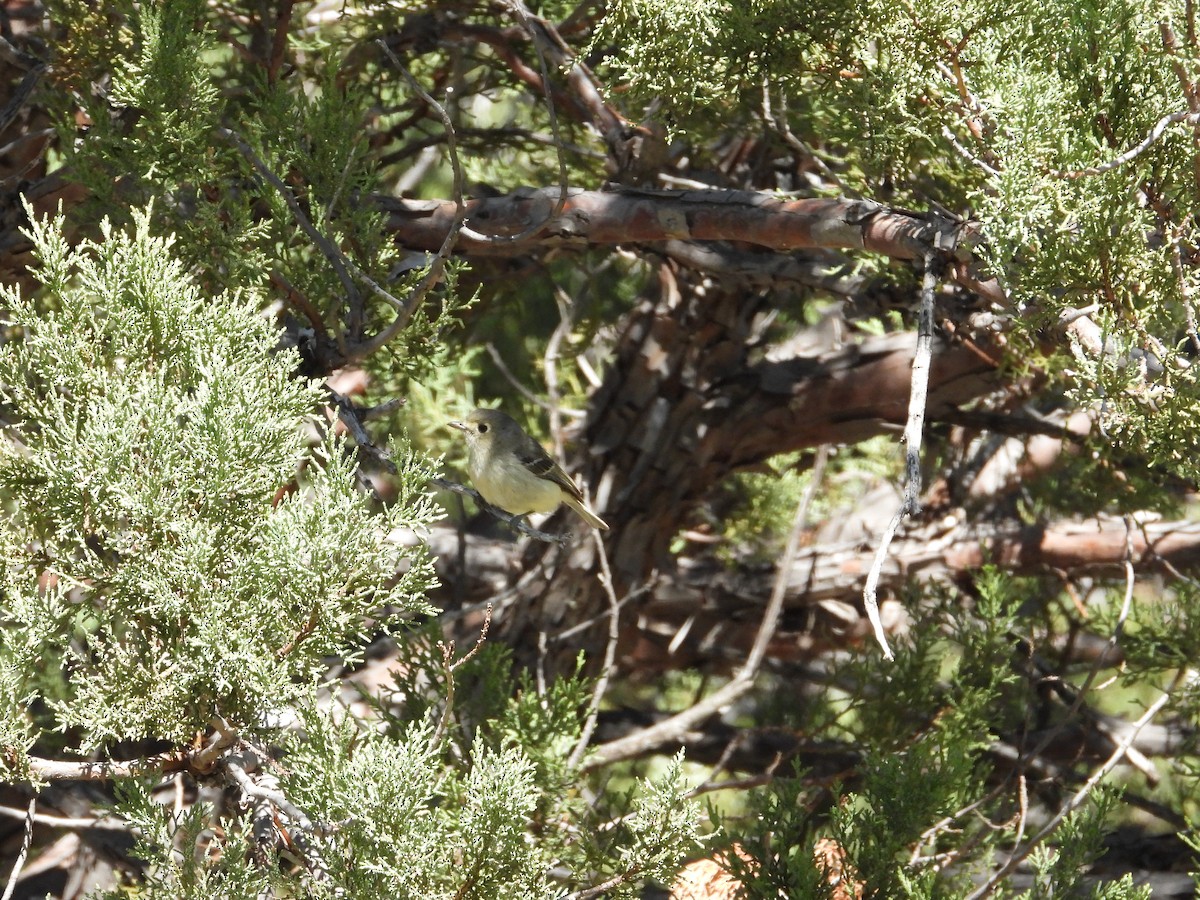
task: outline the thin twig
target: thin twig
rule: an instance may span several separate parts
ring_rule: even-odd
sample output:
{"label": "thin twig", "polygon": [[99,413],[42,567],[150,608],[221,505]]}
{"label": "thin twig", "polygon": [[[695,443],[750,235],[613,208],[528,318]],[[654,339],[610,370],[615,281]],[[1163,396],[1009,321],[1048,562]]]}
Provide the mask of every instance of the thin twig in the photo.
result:
{"label": "thin twig", "polygon": [[564,453],[564,442],[562,428],[561,396],[559,389],[557,363],[559,356],[559,347],[573,326],[572,301],[556,282],[553,286],[560,320],[547,342],[543,357],[543,376],[546,387],[549,426],[554,446],[555,458],[562,461]]}
{"label": "thin twig", "polygon": [[865,583],[863,592],[865,609],[875,637],[881,648],[885,659],[893,660],[894,656],[888,644],[886,635],[879,612],[877,597],[877,587],[881,576],[883,563],[886,558],[889,547],[905,515],[903,503],[893,515],[884,531],[874,557]]}
{"label": "thin twig", "polygon": [[366,411],[356,407],[350,399],[326,384],[325,389],[337,409],[339,418],[350,432],[361,451],[371,457],[391,475],[399,475],[399,469],[386,450],[376,445],[367,432],[363,423]]}
{"label": "thin twig", "polygon": [[1047,837],[1058,827],[1065,817],[1082,805],[1102,779],[1119,764],[1126,755],[1140,732],[1166,704],[1171,698],[1170,693],[1163,693],[1132,726],[1129,733],[1120,741],[1112,754],[1092,775],[1085,783],[1025,845],[1014,852],[1004,866],[995,871],[982,886],[968,896],[967,900],[981,900],[991,894],[1003,879],[1013,872],[1022,861]]}
{"label": "thin twig", "polygon": [[991,802],[1001,795],[1006,788],[1006,784],[1002,783],[991,789],[988,793],[940,820],[922,832],[912,851],[909,860],[910,864],[916,864],[920,858],[920,848],[927,844],[933,845],[939,836],[964,816]]}
{"label": "thin twig", "polygon": [[907,422],[903,438],[906,446],[905,489],[901,504],[886,528],[867,576],[863,592],[865,608],[875,636],[887,661],[894,659],[879,615],[877,589],[884,561],[891,543],[903,519],[919,513],[922,484],[920,458],[932,355],[934,298],[937,281],[933,255],[927,253],[921,295],[916,350],[914,355]]}
{"label": "thin twig", "polygon": [[[15,119],[33,91],[42,76],[49,68],[45,62],[35,61],[23,77],[21,82],[12,95],[9,101],[0,112],[0,133],[4,132]],[[26,54],[20,54],[23,58]]]}
{"label": "thin twig", "polygon": [[538,653],[535,668],[535,675],[537,694],[538,697],[543,698],[546,696],[547,688],[546,669],[547,633],[543,630],[539,630],[538,635],[537,649]]}
{"label": "thin twig", "polygon": [[29,802],[25,820],[24,830],[21,847],[15,862],[8,882],[0,900],[11,900],[32,844],[32,833],[36,810],[36,798],[31,798]]}
{"label": "thin twig", "polygon": [[1193,293],[1188,282],[1183,260],[1182,235],[1177,232],[1173,237],[1171,242],[1172,252],[1172,267],[1175,272],[1187,324],[1187,334],[1195,350],[1200,352],[1200,335],[1198,329],[1195,311]]}
{"label": "thin twig", "polygon": [[552,210],[542,223],[511,239],[516,240],[534,236],[562,212],[568,199],[569,191],[568,171],[560,135],[556,108],[553,99],[549,72],[539,32],[539,28],[548,33],[552,26],[542,18],[533,16],[521,0],[509,0],[509,6],[517,15],[528,32],[539,63],[550,126],[556,152],[559,171],[559,198]]}
{"label": "thin twig", "polygon": [[352,304],[360,302],[360,294],[348,270],[346,257],[308,218],[291,190],[265,163],[239,134],[229,128],[219,127],[217,133],[229,140],[269,184],[276,189],[293,215],[296,222],[320,250],[332,267],[342,285],[348,301]]}
{"label": "thin twig", "polygon": [[1025,774],[1021,772],[1018,776],[1018,825],[1014,840],[1017,846],[1023,840],[1028,821],[1029,807],[1028,782]]}
{"label": "thin twig", "polygon": [[1118,157],[1099,165],[1076,170],[1068,170],[1048,169],[1046,173],[1054,177],[1072,180],[1087,176],[1093,176],[1112,171],[1130,162],[1157,142],[1171,125],[1182,122],[1195,126],[1200,123],[1200,114],[1189,111],[1177,111],[1161,118],[1155,125],[1144,140]]}
{"label": "thin twig", "polygon": [[948,126],[943,126],[942,134],[948,141],[953,149],[968,162],[978,167],[990,176],[997,178],[1003,173],[970,151],[958,138]]}
{"label": "thin twig", "polygon": [[[103,830],[129,832],[130,826],[126,823],[117,819],[90,817],[69,817],[40,813],[35,813],[34,818],[34,824],[69,830]],[[29,815],[27,811],[4,806],[0,806],[0,817],[24,819]]]}
{"label": "thin twig", "polygon": [[1085,699],[1095,682],[1101,670],[1117,648],[1126,621],[1131,608],[1136,576],[1133,564],[1133,550],[1132,543],[1133,531],[1131,517],[1125,517],[1126,535],[1124,563],[1125,575],[1125,589],[1121,610],[1112,632],[1105,646],[1096,657],[1090,667],[1082,685],[1075,691],[1070,705],[1055,727],[1051,728],[1027,756],[1036,760],[1053,742],[1084,705]]}
{"label": "thin twig", "polygon": [[245,797],[271,804],[301,829],[306,832],[322,836],[330,834],[338,829],[339,825],[314,822],[306,813],[289,800],[283,792],[258,783],[248,773],[259,766],[258,754],[247,750],[244,754],[229,754],[222,761],[222,766]]}
{"label": "thin twig", "polygon": [[455,695],[455,682],[452,661],[454,646],[453,642],[439,644],[442,655],[442,666],[446,683],[444,704],[437,726],[431,740],[433,746],[439,746],[448,729],[453,710]]}
{"label": "thin twig", "polygon": [[544,400],[522,383],[507,365],[493,342],[487,342],[485,348],[492,360],[506,380],[526,399],[535,405],[547,411],[551,420],[551,431],[556,434],[555,458],[562,461],[562,447],[561,428],[556,422],[556,415],[565,415],[574,419],[582,419],[586,417],[584,410],[563,410],[551,402]]}
{"label": "thin twig", "polygon": [[507,365],[493,342],[489,341],[485,345],[485,350],[502,375],[510,384],[516,390],[527,400],[548,411],[551,409],[550,405],[536,394],[519,380]]}
{"label": "thin twig", "polygon": [[439,745],[448,728],[454,704],[455,686],[454,674],[457,669],[475,656],[486,641],[492,619],[494,604],[489,601],[485,609],[483,622],[475,643],[469,651],[456,661],[452,661],[454,647],[454,643],[442,644],[444,669],[446,677],[446,694],[443,712],[432,740],[433,745]]}
{"label": "thin twig", "polygon": [[780,102],[783,112],[777,114],[772,107],[769,78],[764,76],[762,83],[761,111],[764,121],[774,129],[794,153],[804,159],[810,160],[826,178],[830,180],[844,196],[862,198],[862,194],[845,183],[841,178],[818,154],[815,150],[791,131],[786,112],[787,98],[781,85],[780,90]]}
{"label": "thin twig", "polygon": [[[590,628],[601,620],[612,615],[614,610],[610,608],[587,619],[579,622],[561,631],[549,636],[548,643],[557,643],[568,639],[574,635]],[[618,609],[634,601],[651,592],[657,584],[657,574],[654,577],[637,588],[628,592],[619,602]]]}
{"label": "thin twig", "polygon": [[642,873],[641,865],[636,864],[625,872],[612,877],[593,887],[575,892],[567,895],[566,900],[591,900],[609,893],[615,888],[636,878]]}
{"label": "thin twig", "polygon": [[492,618],[494,603],[489,601],[485,607],[484,618],[480,631],[475,643],[467,653],[452,664],[450,668],[451,672],[456,670],[475,656],[486,642]]}
{"label": "thin twig", "polygon": [[317,309],[307,297],[300,293],[298,289],[277,269],[272,269],[268,275],[269,280],[284,291],[284,296],[286,300],[303,313],[318,335],[324,336],[328,334],[328,328]]}
{"label": "thin twig", "polygon": [[776,629],[791,571],[808,518],[808,511],[821,482],[829,447],[823,445],[816,454],[809,486],[798,504],[784,553],[777,569],[772,591],[754,642],[745,662],[726,685],[688,709],[643,730],[600,746],[583,768],[589,769],[631,757],[678,738],[692,728],[741,696],[750,689]]}
{"label": "thin twig", "polygon": [[427,272],[400,306],[396,319],[380,333],[356,349],[362,357],[368,356],[387,344],[406,327],[430,290],[442,277],[447,261],[460,233],[465,227],[466,209],[463,197],[464,177],[457,151],[457,144],[453,122],[444,107],[421,86],[383,40],[376,40],[378,44],[391,62],[402,74],[413,91],[435,111],[442,123],[446,133],[447,149],[451,164],[456,213],[436,256],[430,263]]}
{"label": "thin twig", "polygon": [[601,673],[594,687],[587,715],[576,745],[567,762],[567,769],[572,770],[577,767],[585,752],[594,732],[598,719],[601,704],[614,670],[616,649],[619,637],[619,612],[621,604],[616,595],[613,585],[612,573],[603,539],[597,530],[593,533],[601,569],[599,580],[609,603],[609,621],[608,636]]}
{"label": "thin twig", "polygon": [[[472,240],[494,244],[512,244],[537,236],[557,218],[565,206],[569,195],[568,173],[558,127],[557,113],[552,100],[549,72],[539,37],[538,26],[546,36],[553,36],[552,26],[544,20],[531,14],[520,0],[508,0],[508,5],[519,17],[529,34],[540,65],[543,89],[547,100],[552,136],[559,164],[559,197],[549,213],[538,222],[513,235],[485,235],[469,227],[464,216],[457,221],[459,231]],[[455,199],[462,213],[462,187],[461,170],[458,164],[452,124],[442,108],[418,86],[389,48],[381,41],[377,41],[422,97],[437,110],[447,130],[447,145],[455,175]]]}

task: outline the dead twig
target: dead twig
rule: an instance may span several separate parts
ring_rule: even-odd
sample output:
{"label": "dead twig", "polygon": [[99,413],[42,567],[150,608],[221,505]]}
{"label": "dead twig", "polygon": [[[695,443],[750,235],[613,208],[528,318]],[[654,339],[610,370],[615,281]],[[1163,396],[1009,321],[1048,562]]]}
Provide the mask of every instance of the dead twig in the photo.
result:
{"label": "dead twig", "polygon": [[891,543],[903,519],[919,513],[922,484],[920,461],[932,355],[934,295],[937,283],[933,254],[926,254],[918,323],[917,344],[913,362],[907,423],[903,439],[906,445],[905,490],[900,506],[890,521],[881,540],[870,569],[863,590],[864,605],[875,636],[887,661],[894,659],[879,614],[877,598],[877,589],[883,565]]}
{"label": "dead twig", "polygon": [[12,900],[18,882],[32,843],[32,833],[36,810],[36,798],[30,798],[25,819],[24,830],[21,847],[14,863],[8,882],[0,900]]}
{"label": "dead twig", "polygon": [[991,874],[985,883],[968,896],[967,900],[982,900],[990,895],[1001,882],[1060,825],[1065,818],[1083,804],[1103,778],[1116,767],[1128,752],[1138,734],[1169,701],[1171,694],[1165,692],[1146,711],[1132,727],[1110,756],[1092,775],[1086,782],[1025,845],[1015,850],[1004,865]]}
{"label": "dead twig", "polygon": [[483,621],[478,638],[472,648],[464,656],[457,660],[453,660],[454,642],[441,643],[443,667],[446,679],[446,693],[443,711],[432,739],[433,745],[439,745],[448,728],[454,704],[455,688],[454,674],[457,669],[476,655],[486,640],[490,627],[493,610],[493,605],[490,601],[486,607]]}
{"label": "dead twig", "polygon": [[809,507],[821,482],[828,453],[827,445],[817,451],[809,486],[798,504],[784,553],[777,569],[772,591],[753,644],[746,660],[727,684],[693,706],[650,727],[600,746],[584,768],[589,769],[634,756],[672,740],[677,740],[690,729],[740,697],[750,689],[776,629],[786,592],[789,574],[808,520]]}
{"label": "dead twig", "polygon": [[594,732],[599,717],[599,709],[615,667],[615,657],[619,634],[619,612],[621,604],[616,595],[613,585],[612,573],[603,539],[598,531],[593,533],[601,569],[599,580],[609,602],[609,630],[601,673],[595,685],[586,718],[576,745],[567,763],[568,770],[577,767],[584,754]]}
{"label": "dead twig", "polygon": [[[130,828],[128,824],[120,820],[101,817],[70,817],[39,813],[35,813],[33,818],[35,824],[67,830],[99,830],[129,832]],[[15,819],[25,819],[28,815],[28,811],[8,807],[0,806],[0,817]]]}
{"label": "dead twig", "polygon": [[1103,174],[1114,170],[1130,162],[1157,142],[1171,125],[1182,122],[1194,126],[1200,124],[1200,114],[1189,110],[1181,110],[1162,117],[1152,128],[1145,139],[1124,153],[1113,159],[1098,165],[1075,170],[1048,169],[1047,174],[1053,177],[1070,180]]}

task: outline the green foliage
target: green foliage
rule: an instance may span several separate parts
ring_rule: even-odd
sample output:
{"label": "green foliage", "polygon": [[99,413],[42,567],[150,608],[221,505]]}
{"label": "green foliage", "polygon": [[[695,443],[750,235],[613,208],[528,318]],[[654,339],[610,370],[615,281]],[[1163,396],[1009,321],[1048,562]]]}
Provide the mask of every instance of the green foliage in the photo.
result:
{"label": "green foliage", "polygon": [[270,889],[291,890],[288,878],[271,867],[255,865],[251,836],[234,822],[219,840],[212,833],[208,820],[212,811],[206,804],[196,803],[176,813],[153,797],[150,785],[136,780],[118,782],[115,791],[123,815],[136,831],[135,857],[149,864],[144,878],[133,888],[118,887],[95,895],[96,900],[126,900],[131,894],[145,900],[232,900],[257,896]]}
{"label": "green foliage", "polygon": [[[571,760],[593,685],[578,676],[537,687],[495,646],[453,671],[434,625],[401,636],[396,685],[371,701],[370,718],[318,710],[313,687],[334,658],[354,666],[364,642],[421,609],[434,577],[426,552],[390,540],[433,519],[424,483],[435,467],[403,442],[392,443],[401,471],[386,511],[365,498],[347,446],[312,434],[320,392],[296,372],[326,372],[348,359],[364,364],[373,380],[366,403],[407,395],[409,407],[371,428],[412,431],[423,450],[451,413],[495,401],[540,422],[480,346],[487,341],[537,396],[547,373],[515,362],[544,359],[555,334],[562,405],[580,407],[590,388],[573,361],[614,339],[610,323],[653,288],[653,267],[591,250],[448,271],[421,304],[411,305],[429,258],[395,248],[373,193],[449,194],[449,167],[441,160],[417,185],[400,186],[444,136],[371,40],[384,35],[450,111],[469,176],[501,190],[557,180],[545,101],[521,81],[536,57],[507,9],[366,3],[327,28],[288,23],[286,53],[268,65],[258,16],[207,3],[51,0],[56,121],[67,175],[89,194],[67,225],[34,224],[45,290],[29,297],[5,290],[9,321],[0,369],[8,442],[0,460],[0,746],[8,772],[22,774],[25,752],[106,752],[119,739],[188,740],[218,714],[253,739],[283,743],[279,787],[317,824],[284,852],[236,810],[169,811],[137,784],[119,790],[117,808],[139,828],[147,879],[118,897],[390,896],[539,898],[614,878],[613,896],[632,896],[700,845],[677,758],[661,777],[621,792],[585,780]],[[791,191],[819,168],[822,193],[845,192],[922,210],[934,202],[984,223],[984,250],[1013,303],[1012,363],[1040,385],[1038,400],[1094,410],[1098,432],[1017,499],[1036,521],[1050,512],[1168,508],[1179,479],[1198,479],[1200,406],[1187,308],[1199,291],[1192,123],[1173,124],[1143,153],[1099,174],[1081,173],[1136,146],[1165,114],[1186,109],[1195,48],[1167,49],[1160,30],[1191,8],[1142,0],[913,2],[616,0],[607,4],[584,59],[630,122],[645,114],[673,128],[672,173],[753,187],[728,147],[742,143]],[[802,771],[753,800],[756,822],[727,821],[753,859],[738,866],[751,896],[829,896],[816,842],[833,841],[873,897],[951,897],[1013,847],[1016,814],[1011,792],[989,796],[990,750],[1042,713],[1013,644],[1062,614],[1036,610],[1048,587],[983,572],[964,590],[904,599],[920,618],[896,665],[844,660],[801,705],[789,691],[759,703],[805,738],[851,744],[853,775],[837,786]],[[1198,654],[1196,591],[1173,584],[1156,603],[1135,604],[1122,646],[1131,682],[1189,667]],[[778,544],[807,480],[782,459],[779,474],[737,476],[720,519],[729,548],[766,555]],[[1036,853],[1038,898],[1074,891],[1118,806],[1103,792]],[[814,514],[820,517],[874,476],[895,478],[895,441],[840,450]],[[604,155],[561,91],[555,95],[572,185],[600,183]],[[1060,333],[1061,316],[1088,307],[1110,345],[1101,353]],[[908,269],[858,262],[899,297],[914,288]],[[580,13],[566,41],[592,27],[587,6],[555,2],[535,10],[557,20]],[[1197,770],[1185,760],[1171,780],[1194,822]],[[295,353],[259,313],[268,282]],[[1200,710],[1194,685],[1171,705],[1186,722]],[[859,328],[901,329],[905,314],[893,309]],[[1138,897],[1127,881],[1098,889],[1097,897]],[[295,708],[303,728],[283,732],[275,723]]]}
{"label": "green foliage", "polygon": [[[278,790],[313,824],[294,822],[299,860],[280,853],[267,833],[236,814],[214,835],[214,811],[198,803],[177,816],[139,785],[122,782],[115,805],[141,832],[137,853],[149,864],[139,891],[149,898],[254,897],[269,889],[285,895],[544,898],[563,891],[548,874],[564,864],[578,880],[618,878],[627,897],[648,879],[668,880],[682,854],[696,846],[697,809],[685,800],[680,761],[633,792],[588,802],[571,762],[592,685],[582,678],[560,678],[539,694],[525,675],[515,680],[507,653],[486,647],[456,673],[428,630],[406,639],[405,665],[394,689],[372,702],[380,719],[372,724],[317,708],[314,686],[333,656],[353,665],[366,638],[427,607],[422,596],[435,581],[427,551],[394,543],[391,532],[424,527],[434,514],[424,484],[434,472],[422,457],[400,450],[396,504],[377,512],[356,483],[354,456],[335,438],[311,444],[312,412],[320,398],[313,384],[296,376],[296,352],[279,348],[273,328],[240,297],[205,297],[173,254],[171,239],[154,237],[148,210],[125,232],[103,225],[102,240],[67,247],[60,219],[34,225],[44,296],[4,292],[15,334],[0,350],[0,380],[14,438],[0,461],[0,497],[4,498],[0,670],[4,765],[14,775],[26,770],[21,754],[37,743],[79,753],[126,740],[187,741],[217,716],[241,733],[283,742]],[[294,709],[303,728],[284,731],[267,722]],[[66,666],[52,663],[66,646]]]}
{"label": "green foliage", "polygon": [[[446,334],[456,328],[471,299],[457,296],[458,263],[450,265],[439,283],[420,304],[411,297],[432,261],[421,253],[402,260],[386,234],[384,211],[362,198],[380,190],[375,160],[364,138],[372,95],[345,81],[346,32],[337,28],[311,48],[322,60],[306,90],[257,72],[236,74],[252,88],[223,95],[218,89],[238,68],[237,56],[212,38],[206,22],[217,14],[204,2],[121,4],[117,18],[124,30],[77,5],[62,0],[62,15],[77,30],[78,58],[71,58],[82,74],[104,65],[111,72],[112,90],[105,96],[81,96],[91,122],[86,140],[77,140],[75,109],[61,111],[58,126],[74,179],[87,188],[88,199],[71,217],[85,223],[107,217],[121,224],[128,208],[153,202],[154,233],[173,235],[176,255],[201,285],[215,292],[258,290],[266,275],[288,301],[291,315],[311,330],[323,353],[358,359],[373,351],[400,382],[447,364]],[[92,32],[108,28],[121,36],[120,42]],[[329,368],[328,357],[319,357],[308,366]],[[326,246],[318,248],[312,233],[320,234]]]}
{"label": "green foliage", "polygon": [[711,100],[727,82],[726,60],[714,51],[713,43],[725,36],[721,20],[729,6],[721,0],[683,4],[669,0],[633,0],[612,4],[605,19],[601,38],[619,50],[609,62],[641,97],[666,96],[685,107],[702,100]]}
{"label": "green foliage", "polygon": [[[581,720],[594,686],[580,675],[555,678],[539,693],[526,670],[514,675],[509,649],[486,643],[459,665],[434,629],[402,635],[401,655],[409,664],[374,704],[386,728],[378,738],[381,746],[420,748],[425,767],[410,798],[388,795],[378,800],[387,808],[402,806],[401,818],[420,818],[422,839],[430,833],[434,848],[416,847],[411,852],[441,854],[410,895],[435,897],[460,886],[467,870],[473,896],[490,897],[511,893],[532,899],[554,895],[555,885],[541,880],[550,867],[571,873],[570,878],[594,883],[616,878],[623,882],[609,896],[635,896],[647,880],[669,881],[682,857],[700,845],[698,804],[687,799],[679,757],[657,777],[638,781],[627,790],[584,791],[578,766],[570,760],[581,735]],[[359,783],[373,777],[403,785],[414,778],[402,772],[380,776],[358,769],[333,776],[330,785],[302,788],[317,795],[335,793],[331,783],[343,781],[352,795],[342,808],[327,811],[333,818],[377,800],[363,795]],[[362,745],[349,722],[341,724],[349,758],[358,758]],[[360,861],[375,854],[373,839],[364,839],[366,850],[354,845],[352,855]],[[330,755],[327,747],[303,750],[317,766]],[[408,866],[395,869],[388,877],[414,877]],[[295,774],[299,782],[310,784],[309,774]],[[485,846],[484,856],[472,856],[478,846]]]}
{"label": "green foliage", "polygon": [[139,153],[145,168],[132,169],[169,183],[196,181],[196,163],[203,159],[217,109],[218,93],[200,62],[203,53],[209,49],[209,40],[201,25],[206,4],[197,0],[145,5],[137,8],[136,26],[140,32],[139,51],[114,78],[110,99],[114,105],[138,110],[137,139],[120,144]]}
{"label": "green foliage", "polygon": [[[768,461],[770,471],[738,473],[731,477],[728,489],[729,508],[720,507],[719,527],[725,539],[718,552],[726,556],[736,553],[743,557],[750,551],[759,559],[771,559],[781,551],[799,503],[811,484],[811,470],[799,470],[802,462],[801,454],[793,452]],[[900,458],[893,440],[886,436],[867,440],[853,446],[832,450],[826,466],[822,489],[815,495],[809,511],[809,522],[823,521],[838,507],[853,507],[866,491],[876,486],[881,478],[895,479],[899,473]]]}
{"label": "green foliage", "polygon": [[[1105,823],[1116,807],[1120,792],[1099,785],[1090,796],[1088,804],[1077,809],[1066,817],[1057,830],[1055,846],[1039,845],[1030,856],[1035,873],[1035,888],[1021,896],[1034,900],[1048,900],[1069,895],[1077,888],[1083,868],[1100,855]],[[1127,875],[1120,881],[1112,882],[1096,889],[1090,896],[1096,900],[1147,900],[1151,895],[1151,887],[1133,888],[1131,877]]]}
{"label": "green foliage", "polygon": [[[5,563],[3,652],[16,696],[40,697],[49,708],[43,727],[79,729],[83,749],[113,740],[152,737],[183,740],[217,714],[246,727],[293,699],[296,687],[323,672],[327,653],[349,654],[365,628],[389,625],[371,617],[384,607],[399,612],[425,609],[422,594],[435,581],[427,552],[399,547],[386,537],[392,528],[431,520],[429,500],[410,495],[406,506],[379,516],[356,487],[353,460],[337,440],[309,449],[308,425],[319,396],[315,385],[294,376],[297,360],[293,351],[277,350],[273,329],[242,298],[205,298],[172,255],[170,239],[153,237],[148,213],[137,213],[128,233],[102,226],[102,240],[69,248],[59,232],[61,221],[34,225],[48,303],[5,290],[11,321],[23,334],[0,349],[2,396],[16,422],[0,463],[0,490],[9,513],[2,522],[12,552]],[[412,488],[432,474],[427,464],[412,455],[403,461],[401,481]],[[68,646],[61,685],[41,661]],[[297,489],[289,490],[299,467],[303,474]]]}
{"label": "green foliage", "polygon": [[440,765],[441,749],[430,725],[417,725],[394,737],[366,732],[352,719],[337,720],[311,710],[304,714],[304,738],[293,742],[287,757],[288,774],[281,780],[286,793],[323,822],[340,823],[331,839],[331,877],[355,896],[395,896],[401,898],[453,897],[461,886],[472,896],[491,897],[505,893],[530,898],[549,895],[539,848],[524,839],[524,822],[532,811],[537,793],[532,766],[521,750],[514,747],[495,753],[482,746],[474,750],[469,768],[458,772]]}
{"label": "green foliage", "polygon": [[[747,822],[737,836],[749,859],[731,863],[749,896],[828,897],[830,852],[841,856],[841,878],[863,883],[865,898],[945,898],[965,896],[971,871],[991,871],[995,855],[1010,847],[1015,812],[1007,795],[988,792],[992,745],[1003,734],[1014,731],[1034,700],[1012,667],[1013,637],[1030,626],[1020,607],[1031,586],[990,569],[980,573],[973,610],[963,611],[960,598],[945,597],[922,608],[911,639],[898,649],[896,664],[883,670],[862,660],[841,666],[831,685],[869,685],[868,690],[850,689],[850,700],[828,691],[822,699],[841,711],[830,719],[811,709],[803,710],[804,734],[819,747],[821,740],[849,732],[850,744],[862,757],[854,762],[855,781],[833,786],[829,797],[824,780],[804,770],[778,780],[751,800]],[[1090,819],[1074,819],[1052,836],[1058,888],[1076,884],[1114,811],[1110,795],[1103,795]],[[952,853],[956,865],[945,870],[937,863],[941,853]],[[990,823],[1008,820],[1009,827],[995,828]]]}
{"label": "green foliage", "polygon": [[1175,355],[1193,349],[1185,339],[1197,278],[1192,265],[1175,265],[1196,243],[1196,224],[1183,211],[1195,205],[1194,145],[1185,125],[1170,126],[1144,153],[1099,173],[1081,174],[1141,144],[1164,115],[1187,108],[1178,75],[1195,62],[1183,37],[1169,50],[1162,30],[1170,25],[1181,35],[1190,14],[1179,4],[1126,0],[941,3],[798,4],[791,0],[697,4],[675,0],[626,0],[610,4],[594,45],[638,101],[663,103],[692,140],[705,141],[715,120],[726,128],[735,110],[759,110],[765,90],[773,115],[835,170],[842,183],[868,196],[923,208],[931,199],[983,222],[984,248],[1015,305],[1016,357],[1036,358],[1044,355],[1044,330],[1070,309],[1094,307],[1114,345],[1114,353],[1052,357],[1041,364],[1068,387],[1075,402],[1101,410],[1104,444],[1123,450],[1138,448],[1160,471],[1194,481],[1199,453],[1192,424],[1200,412],[1200,391],[1193,367]]}
{"label": "green foliage", "polygon": [[747,809],[753,821],[770,823],[770,828],[752,828],[740,839],[740,847],[745,855],[727,854],[729,870],[736,876],[742,887],[742,895],[749,898],[774,896],[801,897],[811,900],[832,900],[833,889],[826,871],[813,852],[819,837],[819,823],[811,808],[804,771],[799,771],[791,777],[775,779],[767,788],[752,795]]}
{"label": "green foliage", "polygon": [[[639,877],[665,882],[671,879],[684,853],[696,851],[700,843],[695,804],[684,801],[687,787],[683,780],[682,768],[683,756],[682,752],[674,757],[665,771],[645,785],[644,792],[635,797],[632,813],[622,817],[613,842],[621,870],[636,872]],[[633,883],[611,893],[616,898],[638,896]]]}

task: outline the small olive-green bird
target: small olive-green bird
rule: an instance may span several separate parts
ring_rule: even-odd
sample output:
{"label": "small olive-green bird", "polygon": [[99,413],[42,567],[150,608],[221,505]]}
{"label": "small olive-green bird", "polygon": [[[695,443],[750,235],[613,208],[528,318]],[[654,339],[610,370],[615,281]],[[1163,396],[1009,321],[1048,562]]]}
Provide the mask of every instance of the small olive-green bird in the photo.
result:
{"label": "small olive-green bird", "polygon": [[487,503],[516,515],[551,512],[561,503],[567,504],[595,529],[608,530],[608,525],[586,506],[579,488],[538,442],[528,435],[515,420],[501,410],[476,408],[463,422],[450,422],[449,426],[464,432],[469,452],[467,470],[475,487]]}

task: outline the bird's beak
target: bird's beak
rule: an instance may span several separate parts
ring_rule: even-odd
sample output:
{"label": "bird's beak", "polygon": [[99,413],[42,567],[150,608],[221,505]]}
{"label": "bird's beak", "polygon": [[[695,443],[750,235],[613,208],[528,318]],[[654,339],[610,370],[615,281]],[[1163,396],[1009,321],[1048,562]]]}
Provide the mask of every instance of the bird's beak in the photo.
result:
{"label": "bird's beak", "polygon": [[449,427],[457,429],[467,433],[468,427],[465,423],[458,421],[452,421],[447,423]]}

